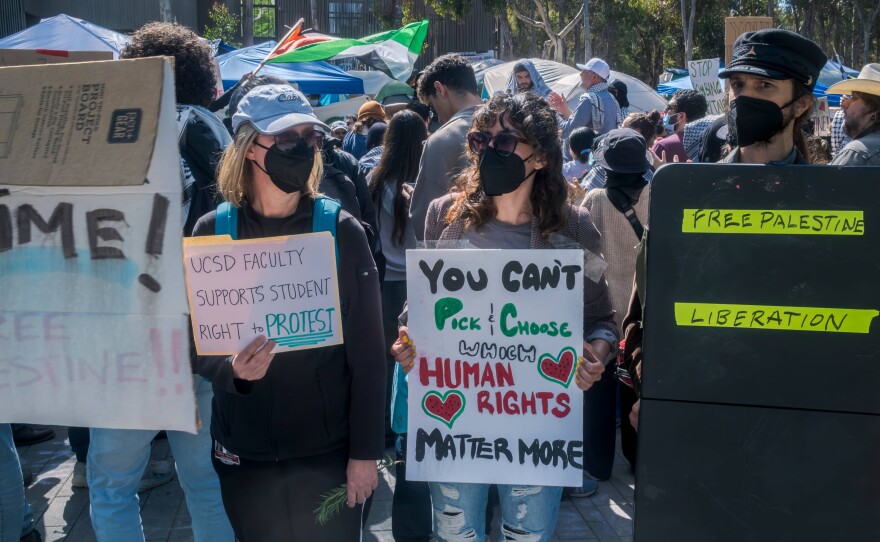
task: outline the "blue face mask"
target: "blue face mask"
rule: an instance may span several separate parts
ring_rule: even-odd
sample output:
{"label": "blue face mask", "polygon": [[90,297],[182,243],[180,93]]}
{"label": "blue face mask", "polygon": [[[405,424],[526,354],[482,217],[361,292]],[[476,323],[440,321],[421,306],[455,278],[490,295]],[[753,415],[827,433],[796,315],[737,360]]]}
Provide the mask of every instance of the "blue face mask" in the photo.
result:
{"label": "blue face mask", "polygon": [[679,120],[677,119],[678,114],[672,114],[666,113],[663,118],[664,129],[665,128],[667,132],[672,133],[675,131],[675,127],[673,122],[671,118],[676,117],[675,122]]}

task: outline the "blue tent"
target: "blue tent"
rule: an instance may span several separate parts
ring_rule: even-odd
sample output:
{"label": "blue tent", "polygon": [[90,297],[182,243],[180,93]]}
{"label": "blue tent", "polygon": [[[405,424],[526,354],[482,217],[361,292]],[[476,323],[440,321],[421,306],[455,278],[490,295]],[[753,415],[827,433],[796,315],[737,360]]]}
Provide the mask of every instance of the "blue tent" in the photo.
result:
{"label": "blue tent", "polygon": [[[271,75],[298,84],[302,92],[306,94],[364,94],[363,80],[353,76],[329,63],[320,61],[311,62],[267,64],[260,70],[259,75]],[[274,40],[241,49],[216,57],[219,63],[224,89],[228,90],[233,86],[247,73],[253,71],[272,49],[275,45]]]}
{"label": "blue tent", "polygon": [[[835,83],[848,78],[857,77],[859,72],[843,65],[835,61],[829,60],[823,68],[814,89],[814,94],[817,98],[825,96],[828,88]],[[680,89],[692,89],[691,81],[689,77],[683,77],[664,83],[659,84],[657,88],[658,93],[668,96]],[[827,95],[830,107],[839,107],[839,95]],[[724,88],[724,81],[720,79],[721,87]]]}
{"label": "blue tent", "polygon": [[114,59],[118,58],[120,50],[129,42],[129,37],[125,35],[94,24],[84,20],[61,14],[54,17],[43,19],[37,24],[0,40],[0,49],[40,49],[74,51],[112,51]]}

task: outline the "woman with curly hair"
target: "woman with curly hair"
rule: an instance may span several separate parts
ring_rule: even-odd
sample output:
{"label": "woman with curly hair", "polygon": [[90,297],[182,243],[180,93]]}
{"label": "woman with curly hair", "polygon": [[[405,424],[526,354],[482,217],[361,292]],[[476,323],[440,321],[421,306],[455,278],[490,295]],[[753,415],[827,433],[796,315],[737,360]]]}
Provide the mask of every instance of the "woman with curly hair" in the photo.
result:
{"label": "woman with curly hair", "polygon": [[[424,238],[429,241],[453,242],[463,239],[482,249],[551,249],[575,244],[596,256],[601,252],[600,237],[587,212],[566,203],[568,189],[562,174],[562,153],[555,113],[544,99],[531,92],[512,96],[501,93],[476,112],[467,138],[470,166],[459,178],[455,192],[435,200],[429,205]],[[434,512],[434,536],[441,541],[466,538],[480,542],[485,540],[484,521],[489,484],[432,482],[430,486]],[[558,515],[562,487],[498,485],[502,515],[502,532],[505,538],[525,537],[544,542],[551,540]],[[618,337],[604,275],[598,282],[584,280],[583,357],[576,374],[578,387],[585,391],[602,376],[604,361],[613,357]],[[404,326],[392,351],[405,370],[411,369],[415,351]],[[450,510],[461,511],[454,519]]]}

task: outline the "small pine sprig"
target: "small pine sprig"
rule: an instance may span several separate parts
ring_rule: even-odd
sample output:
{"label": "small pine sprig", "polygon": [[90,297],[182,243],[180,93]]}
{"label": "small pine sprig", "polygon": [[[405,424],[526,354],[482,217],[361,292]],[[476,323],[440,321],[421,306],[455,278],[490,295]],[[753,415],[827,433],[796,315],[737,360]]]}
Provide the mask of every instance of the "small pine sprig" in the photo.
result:
{"label": "small pine sprig", "polygon": [[[322,526],[328,523],[341,511],[347,500],[347,484],[343,484],[329,492],[322,495],[318,506],[314,511],[316,523]],[[395,460],[386,455],[377,465],[378,472],[386,471],[392,466],[403,463],[403,461]]]}

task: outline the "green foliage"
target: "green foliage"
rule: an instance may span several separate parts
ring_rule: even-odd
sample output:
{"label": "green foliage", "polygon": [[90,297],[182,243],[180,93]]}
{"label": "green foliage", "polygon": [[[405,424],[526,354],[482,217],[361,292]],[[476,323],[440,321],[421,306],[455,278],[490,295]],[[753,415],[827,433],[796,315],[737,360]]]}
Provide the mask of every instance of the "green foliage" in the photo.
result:
{"label": "green foliage", "polygon": [[235,47],[239,47],[242,45],[235,40],[236,33],[240,25],[240,18],[230,13],[227,6],[223,3],[215,2],[211,7],[208,15],[211,23],[205,27],[204,33],[204,37],[210,40],[219,39],[226,43]]}
{"label": "green foliage", "polygon": [[276,38],[276,13],[275,8],[271,7],[275,0],[271,0],[254,5],[253,12],[254,16],[253,21],[253,36],[259,38],[261,37]]}
{"label": "green foliage", "polygon": [[[860,69],[865,54],[869,62],[880,57],[880,17],[868,29],[857,14],[859,6],[869,15],[880,0],[697,0],[692,53],[692,59],[724,57],[724,18],[730,16],[772,16],[776,27],[793,30],[817,42],[832,59],[838,53],[845,64]],[[685,67],[684,34],[681,18],[681,0],[587,0],[589,8],[591,45],[592,54],[606,59],[614,69],[634,76],[654,86],[666,67]],[[505,60],[542,55],[548,37],[545,31],[515,17],[514,5],[524,17],[540,18],[533,0],[423,0],[442,17],[463,18],[480,2],[485,10],[503,17],[502,28],[509,28],[512,51],[503,49]],[[539,0],[546,13],[553,31],[557,32],[577,14],[585,0]],[[565,62],[571,65],[582,60],[584,55],[583,25],[579,23],[565,40]],[[404,24],[419,19],[414,0],[398,0],[404,14]]]}
{"label": "green foliage", "polygon": [[[347,485],[343,484],[329,492],[321,495],[321,500],[314,511],[316,524],[325,525],[335,517],[346,503],[347,497]],[[393,466],[404,462],[393,459],[387,455],[377,465],[378,472],[386,471]]]}

